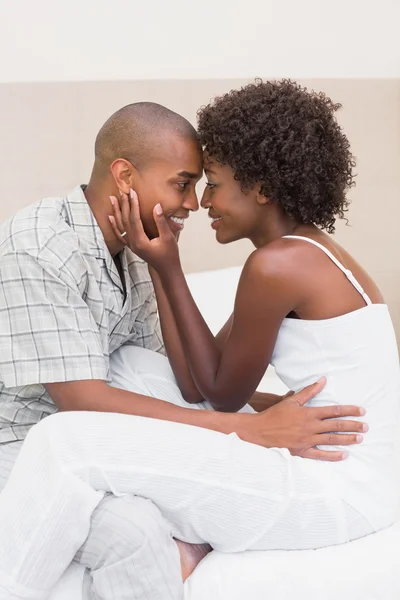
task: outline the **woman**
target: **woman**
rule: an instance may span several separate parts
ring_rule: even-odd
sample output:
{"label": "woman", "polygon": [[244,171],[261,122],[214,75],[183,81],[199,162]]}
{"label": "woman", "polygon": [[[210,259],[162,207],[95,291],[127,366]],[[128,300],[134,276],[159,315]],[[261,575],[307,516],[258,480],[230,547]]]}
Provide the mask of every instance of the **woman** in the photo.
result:
{"label": "woman", "polygon": [[[218,98],[199,112],[199,135],[205,151],[205,171],[209,180],[201,204],[208,210],[220,244],[248,237],[256,248],[244,266],[224,344],[218,345],[202,318],[190,294],[181,269],[177,242],[159,204],[153,212],[160,236],[150,241],[142,226],[137,195],[113,203],[115,235],[149,263],[157,273],[159,292],[168,302],[178,328],[189,371],[199,399],[207,399],[217,410],[236,411],[248,403],[268,365],[272,363],[287,386],[296,391],[326,374],[328,383],[314,401],[315,405],[339,404],[357,399],[367,411],[370,430],[365,442],[350,449],[346,460],[332,464],[292,457],[286,449],[265,449],[229,435],[178,424],[120,415],[63,413],[48,418],[31,430],[6,491],[10,495],[14,480],[23,473],[34,500],[34,527],[30,536],[31,552],[46,523],[74,518],[86,525],[101,496],[96,490],[135,494],[151,499],[171,523],[175,538],[192,543],[207,542],[221,551],[316,548],[355,539],[390,525],[395,519],[399,496],[394,481],[394,445],[398,426],[399,368],[396,342],[388,310],[375,283],[345,250],[322,231],[333,232],[336,218],[342,218],[348,205],[345,192],[353,183],[353,161],[348,142],[333,116],[338,107],[322,94],[314,94],[287,80],[277,83],[257,83]],[[79,539],[70,539],[63,529],[66,566],[79,546]],[[38,565],[44,564],[48,557],[34,554]],[[41,458],[40,470],[35,468],[39,451]],[[42,495],[46,513],[40,510]]]}

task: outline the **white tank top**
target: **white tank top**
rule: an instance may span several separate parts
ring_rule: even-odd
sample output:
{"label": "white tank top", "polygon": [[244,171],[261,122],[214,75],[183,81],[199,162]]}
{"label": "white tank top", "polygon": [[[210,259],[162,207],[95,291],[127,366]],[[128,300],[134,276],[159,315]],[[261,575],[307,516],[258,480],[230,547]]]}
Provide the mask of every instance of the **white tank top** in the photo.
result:
{"label": "white tank top", "polygon": [[315,467],[310,462],[310,469],[317,469],[328,477],[336,476],[335,485],[341,486],[344,500],[361,512],[375,529],[379,529],[393,522],[398,508],[400,491],[398,483],[399,466],[396,456],[399,435],[400,379],[399,358],[394,330],[387,306],[383,304],[372,304],[370,299],[352,273],[343,266],[328,249],[312,239],[299,236],[284,236],[285,238],[300,239],[320,248],[339,268],[364,299],[365,307],[337,317],[322,320],[284,319],[278,334],[271,362],[280,378],[290,390],[298,391],[322,377],[327,376],[327,384],[320,394],[309,402],[308,406],[347,405],[359,405],[364,407],[368,414],[360,419],[368,423],[369,429],[362,444],[342,447],[350,453],[349,458],[339,463],[320,463]]}

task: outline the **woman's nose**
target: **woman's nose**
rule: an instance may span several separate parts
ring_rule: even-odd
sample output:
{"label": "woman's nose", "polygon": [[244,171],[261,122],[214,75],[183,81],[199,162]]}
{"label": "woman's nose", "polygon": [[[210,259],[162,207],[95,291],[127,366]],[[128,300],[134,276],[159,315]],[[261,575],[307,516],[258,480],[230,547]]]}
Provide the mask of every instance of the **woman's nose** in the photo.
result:
{"label": "woman's nose", "polygon": [[200,204],[202,208],[207,209],[211,207],[211,202],[209,198],[209,194],[207,192],[207,188],[203,193]]}

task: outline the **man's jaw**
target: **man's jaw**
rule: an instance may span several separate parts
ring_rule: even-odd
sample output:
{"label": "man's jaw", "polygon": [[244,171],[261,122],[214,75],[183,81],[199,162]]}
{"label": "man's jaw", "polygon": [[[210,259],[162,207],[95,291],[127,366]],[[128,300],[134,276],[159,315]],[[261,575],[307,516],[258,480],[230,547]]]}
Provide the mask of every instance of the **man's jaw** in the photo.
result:
{"label": "man's jaw", "polygon": [[172,232],[175,234],[183,230],[185,225],[185,220],[189,217],[180,217],[173,215],[169,217],[168,218],[168,223]]}

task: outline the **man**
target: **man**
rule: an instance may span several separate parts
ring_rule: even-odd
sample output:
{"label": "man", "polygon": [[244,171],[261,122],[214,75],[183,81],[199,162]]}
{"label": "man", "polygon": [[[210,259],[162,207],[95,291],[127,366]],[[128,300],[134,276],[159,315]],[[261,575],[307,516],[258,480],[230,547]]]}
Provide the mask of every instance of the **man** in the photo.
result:
{"label": "man", "polygon": [[[156,398],[110,386],[110,355],[119,348],[131,345],[162,354],[164,337],[167,354],[184,397],[190,402],[201,401],[190,374],[173,317],[157,277],[146,265],[123,246],[113,232],[109,217],[112,211],[110,198],[134,188],[141,200],[141,211],[147,234],[157,236],[151,211],[160,202],[172,230],[178,234],[183,219],[198,208],[195,186],[202,174],[202,156],[195,130],[184,118],[161,106],[149,102],[126,106],[110,117],[97,135],[93,171],[88,185],[76,188],[64,198],[46,199],[23,210],[2,226],[0,233],[0,338],[0,485],[4,486],[28,430],[44,417],[58,410],[113,412],[143,416],[193,425],[226,433],[236,432],[246,440],[269,447],[287,447],[294,453],[304,456],[316,443],[323,419],[359,415],[359,409],[351,406],[348,410],[299,408],[320,389],[305,390],[271,408],[259,419],[247,419],[248,415],[231,415],[174,405]],[[181,577],[178,551],[170,535],[170,529],[154,505],[140,498],[108,495],[97,505],[85,545],[76,548],[76,560],[88,567],[92,575],[88,598],[179,598],[181,593]],[[62,565],[57,564],[57,556],[51,556],[46,574],[33,571],[15,587],[13,576],[1,578],[5,597],[40,597],[44,597]],[[33,564],[28,556],[21,554],[14,569]],[[355,435],[341,435],[340,444],[355,443]],[[321,458],[339,460],[341,453],[321,453]],[[153,283],[156,288],[163,336],[160,331]],[[346,429],[341,420],[341,431],[354,431],[354,425]],[[225,327],[217,337],[223,344]],[[331,444],[338,444],[336,437],[332,436]],[[340,429],[336,422],[331,429]]]}

